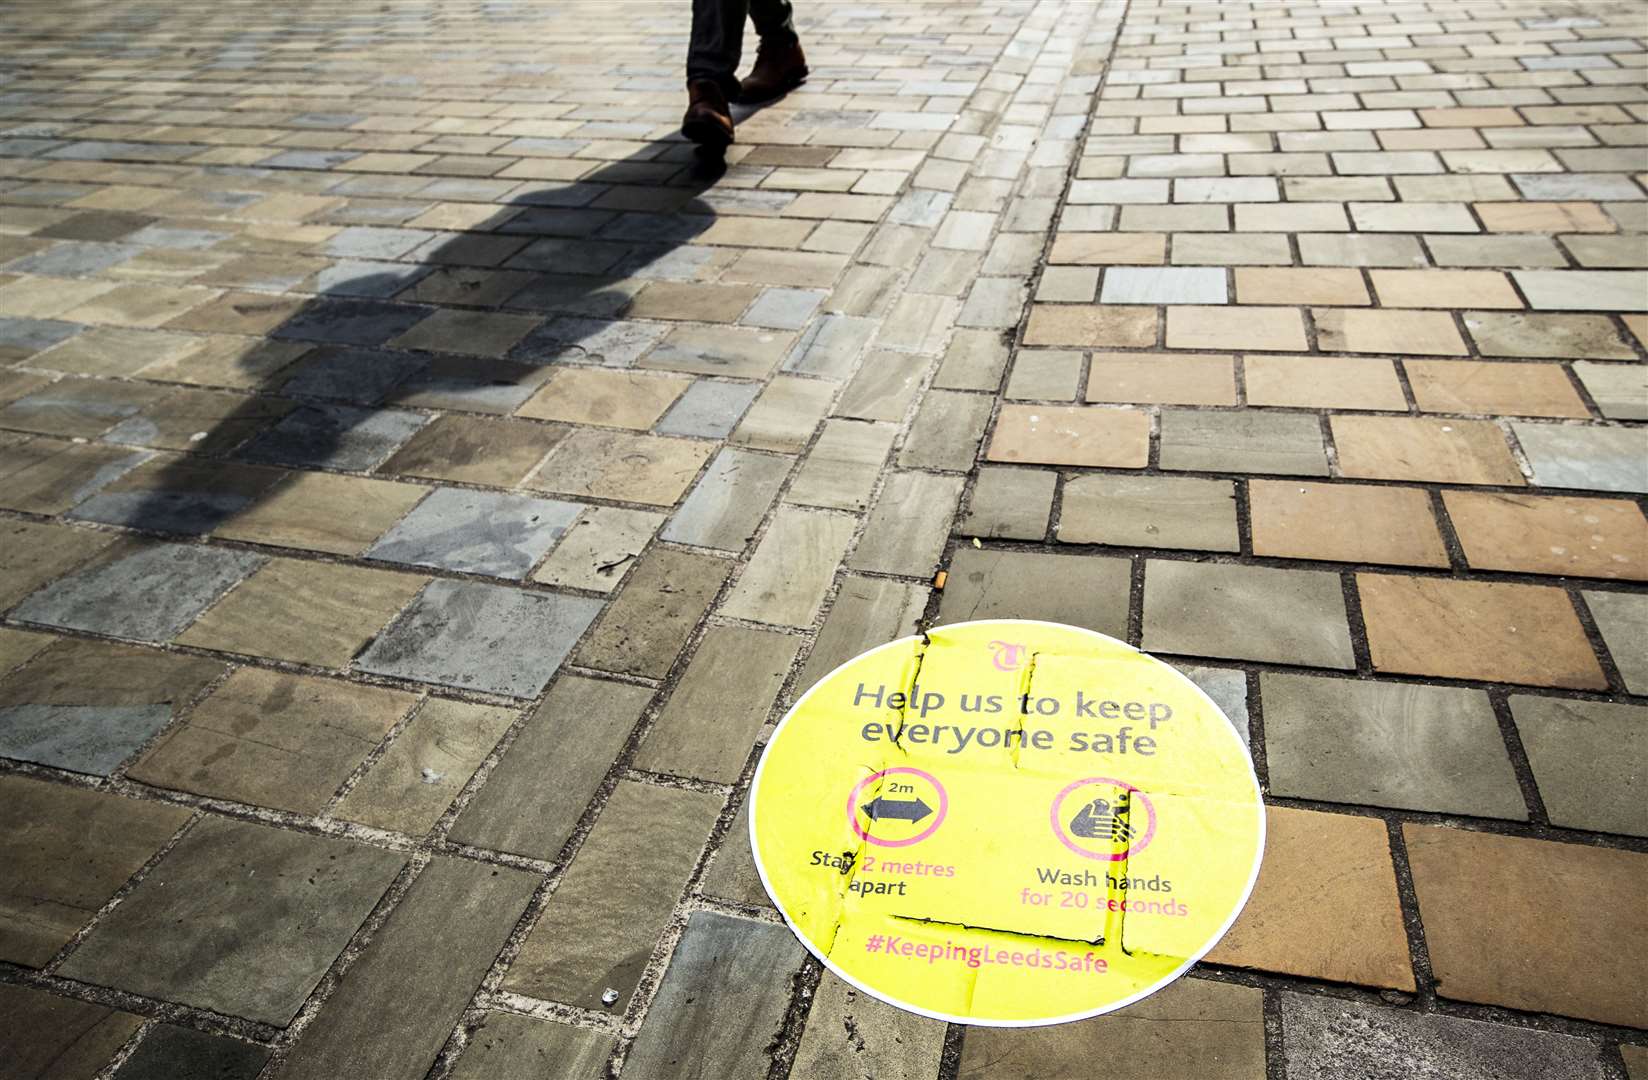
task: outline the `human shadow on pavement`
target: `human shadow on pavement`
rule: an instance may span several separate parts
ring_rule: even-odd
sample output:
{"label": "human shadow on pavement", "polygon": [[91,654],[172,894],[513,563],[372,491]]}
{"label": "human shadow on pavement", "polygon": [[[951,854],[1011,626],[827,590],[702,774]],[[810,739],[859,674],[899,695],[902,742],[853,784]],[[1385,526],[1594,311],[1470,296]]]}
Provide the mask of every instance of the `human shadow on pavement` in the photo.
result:
{"label": "human shadow on pavement", "polygon": [[[670,136],[574,180],[520,191],[489,217],[395,257],[371,251],[373,237],[405,239],[404,227],[344,229],[326,252],[339,259],[314,295],[243,351],[237,362],[255,394],[185,437],[136,416],[111,433],[111,439],[166,452],[76,507],[70,516],[152,533],[199,536],[213,532],[269,495],[290,470],[370,473],[430,422],[420,409],[507,416],[536,392],[562,361],[627,368],[668,329],[622,320],[639,286],[651,280],[690,281],[711,252],[688,247],[718,216],[704,196],[728,170],[722,155]],[[500,345],[485,316],[513,316],[504,329],[538,322],[521,340]],[[358,189],[368,179],[358,174],[341,180],[331,191]],[[544,425],[546,455],[563,431]]]}

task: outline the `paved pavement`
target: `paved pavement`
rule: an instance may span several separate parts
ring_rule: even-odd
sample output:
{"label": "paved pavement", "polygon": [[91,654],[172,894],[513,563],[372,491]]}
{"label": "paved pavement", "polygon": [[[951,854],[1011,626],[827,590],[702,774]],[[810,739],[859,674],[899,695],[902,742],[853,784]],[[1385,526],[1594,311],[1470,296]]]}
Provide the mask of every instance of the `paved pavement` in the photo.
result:
{"label": "paved pavement", "polygon": [[[1648,533],[1640,498],[1648,489],[1648,19],[1638,1],[1173,4],[1139,0],[801,2],[812,81],[781,103],[745,114],[725,169],[706,169],[678,139],[684,3],[111,3],[11,4],[0,23],[0,1013],[7,1076],[425,1077],[1032,1078],[1648,1077]],[[786,704],[843,658],[922,625],[987,614],[1068,620],[1125,638],[1186,667],[1247,728],[1272,809],[1266,866],[1248,912],[1192,976],[1121,1014],[1048,1030],[950,1029],[859,996],[803,956],[755,880],[740,810],[758,745]]]}

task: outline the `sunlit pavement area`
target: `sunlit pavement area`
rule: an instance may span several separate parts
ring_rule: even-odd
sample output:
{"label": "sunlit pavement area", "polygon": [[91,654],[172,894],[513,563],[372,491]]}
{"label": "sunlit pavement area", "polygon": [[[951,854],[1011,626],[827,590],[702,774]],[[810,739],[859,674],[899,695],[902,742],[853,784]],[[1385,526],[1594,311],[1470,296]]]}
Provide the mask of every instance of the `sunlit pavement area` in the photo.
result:
{"label": "sunlit pavement area", "polygon": [[[1638,0],[1206,3],[1141,0],[796,1],[812,78],[777,104],[738,110],[738,140],[718,169],[680,140],[685,2],[72,3],[14,2],[0,12],[0,1072],[9,1077],[944,1079],[1648,1078],[1648,265],[1648,12]],[[1264,871],[1236,928],[1185,979],[1120,1013],[1046,1029],[961,1028],[896,1010],[827,974],[786,929],[755,875],[742,805],[761,745],[788,704],[844,659],[920,628],[981,616],[1065,621],[1126,639],[1186,670],[1247,734],[1270,810]]]}

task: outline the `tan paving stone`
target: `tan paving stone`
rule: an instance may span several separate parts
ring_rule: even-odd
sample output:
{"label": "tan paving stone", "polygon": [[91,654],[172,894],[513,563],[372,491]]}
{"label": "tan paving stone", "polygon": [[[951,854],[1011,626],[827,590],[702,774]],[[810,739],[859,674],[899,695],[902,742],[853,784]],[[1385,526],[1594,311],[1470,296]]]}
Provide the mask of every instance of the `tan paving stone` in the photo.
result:
{"label": "tan paving stone", "polygon": [[447,415],[437,417],[418,432],[377,470],[381,473],[504,487],[517,486],[568,433],[564,428],[493,418]]}
{"label": "tan paving stone", "polygon": [[1234,273],[1237,302],[1244,304],[1361,306],[1371,303],[1366,285],[1359,271],[1349,269],[1237,268]]}
{"label": "tan paving stone", "polygon": [[1215,306],[1179,306],[1167,308],[1166,344],[1173,349],[1220,350],[1300,351],[1307,347],[1303,322],[1297,309],[1277,307],[1227,308]]}
{"label": "tan paving stone", "polygon": [[1034,304],[1023,340],[1026,345],[1078,347],[1151,347],[1157,342],[1158,310],[1152,307],[1116,305]]}
{"label": "tan paving stone", "polygon": [[1398,487],[1253,479],[1247,484],[1254,555],[1360,563],[1445,567],[1450,563],[1426,491]]}
{"label": "tan paving stone", "polygon": [[0,1033],[0,1053],[17,1076],[37,1080],[89,1080],[97,1075],[144,1023],[142,1016],[20,985],[0,985],[0,1006],[9,1020]]}
{"label": "tan paving stone", "polygon": [[637,294],[625,313],[628,318],[724,323],[735,322],[757,297],[760,291],[756,286],[725,286],[695,283],[651,282]]}
{"label": "tan paving stone", "polygon": [[333,814],[340,818],[417,836],[427,833],[456,797],[517,716],[512,710],[443,699],[429,699],[337,806]]}
{"label": "tan paving stone", "polygon": [[313,472],[294,472],[261,494],[248,509],[238,512],[214,532],[215,536],[283,547],[297,548],[357,556],[428,493],[428,488],[418,485]]}
{"label": "tan paving stone", "polygon": [[148,802],[17,776],[0,777],[0,853],[9,871],[0,883],[0,959],[27,967],[42,968],[187,821],[191,812],[186,808]]}
{"label": "tan paving stone", "polygon": [[177,639],[180,644],[341,670],[429,581],[422,576],[336,564],[274,559],[256,572],[201,617]]}
{"label": "tan paving stone", "polygon": [[1478,420],[1447,420],[1411,417],[1374,417],[1338,415],[1329,419],[1341,474],[1345,477],[1468,484],[1525,485],[1525,481],[1511,454],[1502,431],[1491,422]]}
{"label": "tan paving stone", "polygon": [[1332,352],[1393,353],[1428,355],[1466,355],[1467,349],[1448,313],[1380,310],[1313,309],[1320,348]]}
{"label": "tan paving stone", "polygon": [[1010,405],[1002,406],[986,456],[988,460],[1023,463],[1134,468],[1142,468],[1148,461],[1150,416],[1140,410],[1073,406]]}
{"label": "tan paving stone", "polygon": [[1415,988],[1386,828],[1380,819],[1270,806],[1267,810],[1266,853],[1257,883],[1239,919],[1205,959],[1209,962],[1353,984],[1411,991]]}
{"label": "tan paving stone", "polygon": [[555,448],[526,486],[554,493],[670,506],[680,499],[712,452],[709,443],[605,430],[577,429]]}
{"label": "tan paving stone", "polygon": [[0,609],[10,607],[47,582],[83,564],[114,543],[116,536],[88,529],[18,520],[0,521]]}
{"label": "tan paving stone", "polygon": [[1648,522],[1635,504],[1627,500],[1449,491],[1443,493],[1444,502],[1469,564],[1480,569],[1631,580],[1648,580]]}
{"label": "tan paving stone", "polygon": [[1406,412],[1408,407],[1393,362],[1385,359],[1356,357],[1300,356],[1254,356],[1243,358],[1247,402],[1252,405],[1309,408],[1351,409]]}
{"label": "tan paving stone", "polygon": [[[1648,1026],[1648,997],[1635,975],[1648,964],[1648,908],[1639,902],[1648,881],[1648,856],[1639,853],[1408,823],[1403,829],[1439,995],[1449,998],[1633,1026]],[[1530,881],[1561,884],[1562,918],[1553,918],[1545,905],[1534,903],[1482,903],[1482,898],[1525,896]]]}
{"label": "tan paving stone", "polygon": [[1616,226],[1595,202],[1552,202],[1522,201],[1518,202],[1479,202],[1472,205],[1488,232],[1505,233],[1611,233],[1616,231]]}
{"label": "tan paving stone", "polygon": [[644,430],[651,428],[693,381],[686,377],[584,368],[565,368],[555,371],[539,391],[516,412],[523,417]]}
{"label": "tan paving stone", "polygon": [[1374,669],[1385,672],[1583,689],[1600,689],[1607,684],[1567,594],[1554,587],[1361,573],[1356,576]]}
{"label": "tan paving stone", "polygon": [[1376,270],[1368,272],[1381,306],[1403,308],[1508,308],[1519,309],[1523,306],[1506,275],[1489,271],[1447,270]]}
{"label": "tan paving stone", "polygon": [[1235,405],[1236,397],[1233,357],[1217,355],[1156,353],[1095,353],[1091,359],[1086,394],[1086,401],[1129,404]]}
{"label": "tan paving stone", "polygon": [[336,790],[398,720],[409,712],[416,698],[402,692],[246,668],[235,673],[179,725],[172,728],[130,769],[129,776],[145,783],[305,814],[318,813]]}
{"label": "tan paving stone", "polygon": [[1560,364],[1506,363],[1465,360],[1426,361],[1410,360],[1404,365],[1417,404],[1421,411],[1503,416],[1586,417],[1590,414]]}
{"label": "tan paving stone", "polygon": [[1060,233],[1055,237],[1049,260],[1053,265],[1161,265],[1166,261],[1167,237],[1160,233]]}

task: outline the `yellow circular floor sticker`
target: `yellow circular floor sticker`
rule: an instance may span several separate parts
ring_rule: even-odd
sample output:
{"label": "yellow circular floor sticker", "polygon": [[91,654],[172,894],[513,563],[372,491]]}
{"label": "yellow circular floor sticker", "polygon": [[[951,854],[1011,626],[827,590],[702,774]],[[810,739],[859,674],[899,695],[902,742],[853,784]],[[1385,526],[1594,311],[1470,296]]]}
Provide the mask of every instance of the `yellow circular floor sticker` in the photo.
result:
{"label": "yellow circular floor sticker", "polygon": [[1069,1021],[1117,1009],[1170,983],[1213,946],[1230,926],[1251,892],[1263,852],[1264,812],[1247,749],[1225,715],[1200,689],[1171,667],[1105,635],[1054,623],[1001,620],[950,625],[882,646],[839,667],[801,698],[778,726],[761,759],[751,793],[751,840],[763,883],[792,929],[829,968],[862,990],[915,1013],[973,1025],[1026,1026]]}

